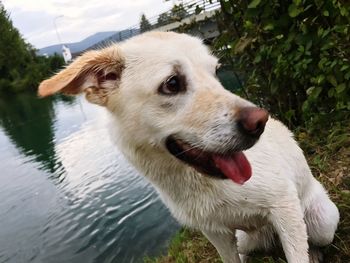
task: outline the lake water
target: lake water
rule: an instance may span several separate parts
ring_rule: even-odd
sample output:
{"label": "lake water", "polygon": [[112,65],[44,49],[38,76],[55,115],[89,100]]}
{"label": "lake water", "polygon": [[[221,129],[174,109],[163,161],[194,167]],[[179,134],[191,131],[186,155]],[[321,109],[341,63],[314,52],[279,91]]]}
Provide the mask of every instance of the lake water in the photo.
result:
{"label": "lake water", "polygon": [[87,103],[82,98],[75,100],[49,99],[39,100],[33,95],[22,94],[15,97],[0,98],[0,256],[0,262],[24,263],[29,262],[80,262],[141,262],[145,255],[156,255],[164,252],[172,235],[179,227],[145,179],[132,168],[109,139],[104,109]]}
{"label": "lake water", "polygon": [[[0,97],[0,257],[0,263],[10,262],[17,263],[37,262],[50,263],[68,263],[111,262],[122,263],[141,262],[145,256],[153,256],[165,252],[172,235],[178,230],[179,226],[160,201],[150,184],[129,165],[109,138],[106,114],[103,108],[86,103],[82,97],[74,100],[61,97],[38,99],[35,95],[21,94],[16,96]],[[220,72],[220,76],[224,84],[231,89],[238,85],[231,73]]]}

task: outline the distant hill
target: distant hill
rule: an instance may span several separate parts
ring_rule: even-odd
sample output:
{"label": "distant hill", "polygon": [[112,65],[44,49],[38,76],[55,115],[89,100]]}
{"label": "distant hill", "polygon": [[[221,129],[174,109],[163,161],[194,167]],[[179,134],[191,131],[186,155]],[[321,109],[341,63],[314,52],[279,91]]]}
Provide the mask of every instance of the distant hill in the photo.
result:
{"label": "distant hill", "polygon": [[128,29],[116,32],[115,33],[96,43],[88,47],[86,50],[99,49],[103,47],[105,47],[114,42],[119,42],[127,39],[138,34],[139,34],[140,30],[137,28],[131,28],[129,29]]}
{"label": "distant hill", "polygon": [[[117,33],[117,31],[109,31],[107,32],[99,32],[92,35],[79,42],[71,43],[64,43],[64,45],[68,46],[70,49],[72,53],[79,53],[84,50],[96,44]],[[62,50],[62,45],[60,44],[56,44],[58,45],[54,45],[42,48],[38,51],[38,54],[41,55],[47,54],[48,55],[52,55],[55,53],[61,54]]]}

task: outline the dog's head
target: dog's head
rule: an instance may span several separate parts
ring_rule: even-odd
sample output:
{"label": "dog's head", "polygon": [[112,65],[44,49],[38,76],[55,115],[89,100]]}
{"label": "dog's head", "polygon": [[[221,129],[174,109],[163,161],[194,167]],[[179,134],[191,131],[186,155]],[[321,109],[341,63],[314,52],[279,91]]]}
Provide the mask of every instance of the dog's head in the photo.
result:
{"label": "dog's head", "polygon": [[129,137],[135,147],[148,145],[173,156],[204,174],[224,178],[229,178],[238,183],[244,183],[251,175],[251,168],[242,151],[254,145],[263,131],[269,115],[265,110],[256,107],[251,103],[231,93],[223,88],[215,74],[218,64],[217,58],[212,55],[199,39],[183,34],[150,32],[133,38],[125,42],[97,51],[90,51],[85,53],[66,68],[51,78],[42,82],[39,88],[39,95],[46,96],[58,92],[73,94],[85,93],[87,101],[106,107],[116,118],[124,135]]}

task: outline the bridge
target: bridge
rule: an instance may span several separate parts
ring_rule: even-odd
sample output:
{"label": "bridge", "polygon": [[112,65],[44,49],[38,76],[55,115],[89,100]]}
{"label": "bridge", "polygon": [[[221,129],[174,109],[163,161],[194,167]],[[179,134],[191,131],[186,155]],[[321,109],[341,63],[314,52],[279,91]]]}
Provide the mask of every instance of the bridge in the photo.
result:
{"label": "bridge", "polygon": [[97,49],[102,46],[106,46],[112,42],[120,42],[143,32],[155,30],[160,31],[185,31],[190,34],[198,36],[204,39],[211,39],[219,35],[219,31],[215,19],[211,19],[220,11],[220,2],[217,0],[198,0],[194,1],[191,1],[174,5],[172,9],[146,20],[148,21],[142,25],[140,23],[123,30],[92,46],[87,49]]}

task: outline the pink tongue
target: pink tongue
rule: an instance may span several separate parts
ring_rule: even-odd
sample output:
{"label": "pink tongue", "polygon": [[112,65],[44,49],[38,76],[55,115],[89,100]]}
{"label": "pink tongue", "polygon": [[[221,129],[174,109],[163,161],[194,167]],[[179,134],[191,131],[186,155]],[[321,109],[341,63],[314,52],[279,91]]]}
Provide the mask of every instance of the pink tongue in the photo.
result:
{"label": "pink tongue", "polygon": [[232,180],[237,183],[242,185],[245,182],[250,178],[252,173],[250,164],[245,156],[242,152],[236,152],[238,153],[235,153],[231,156],[227,156],[213,155],[213,159],[215,163],[216,166],[221,170],[224,175]]}

